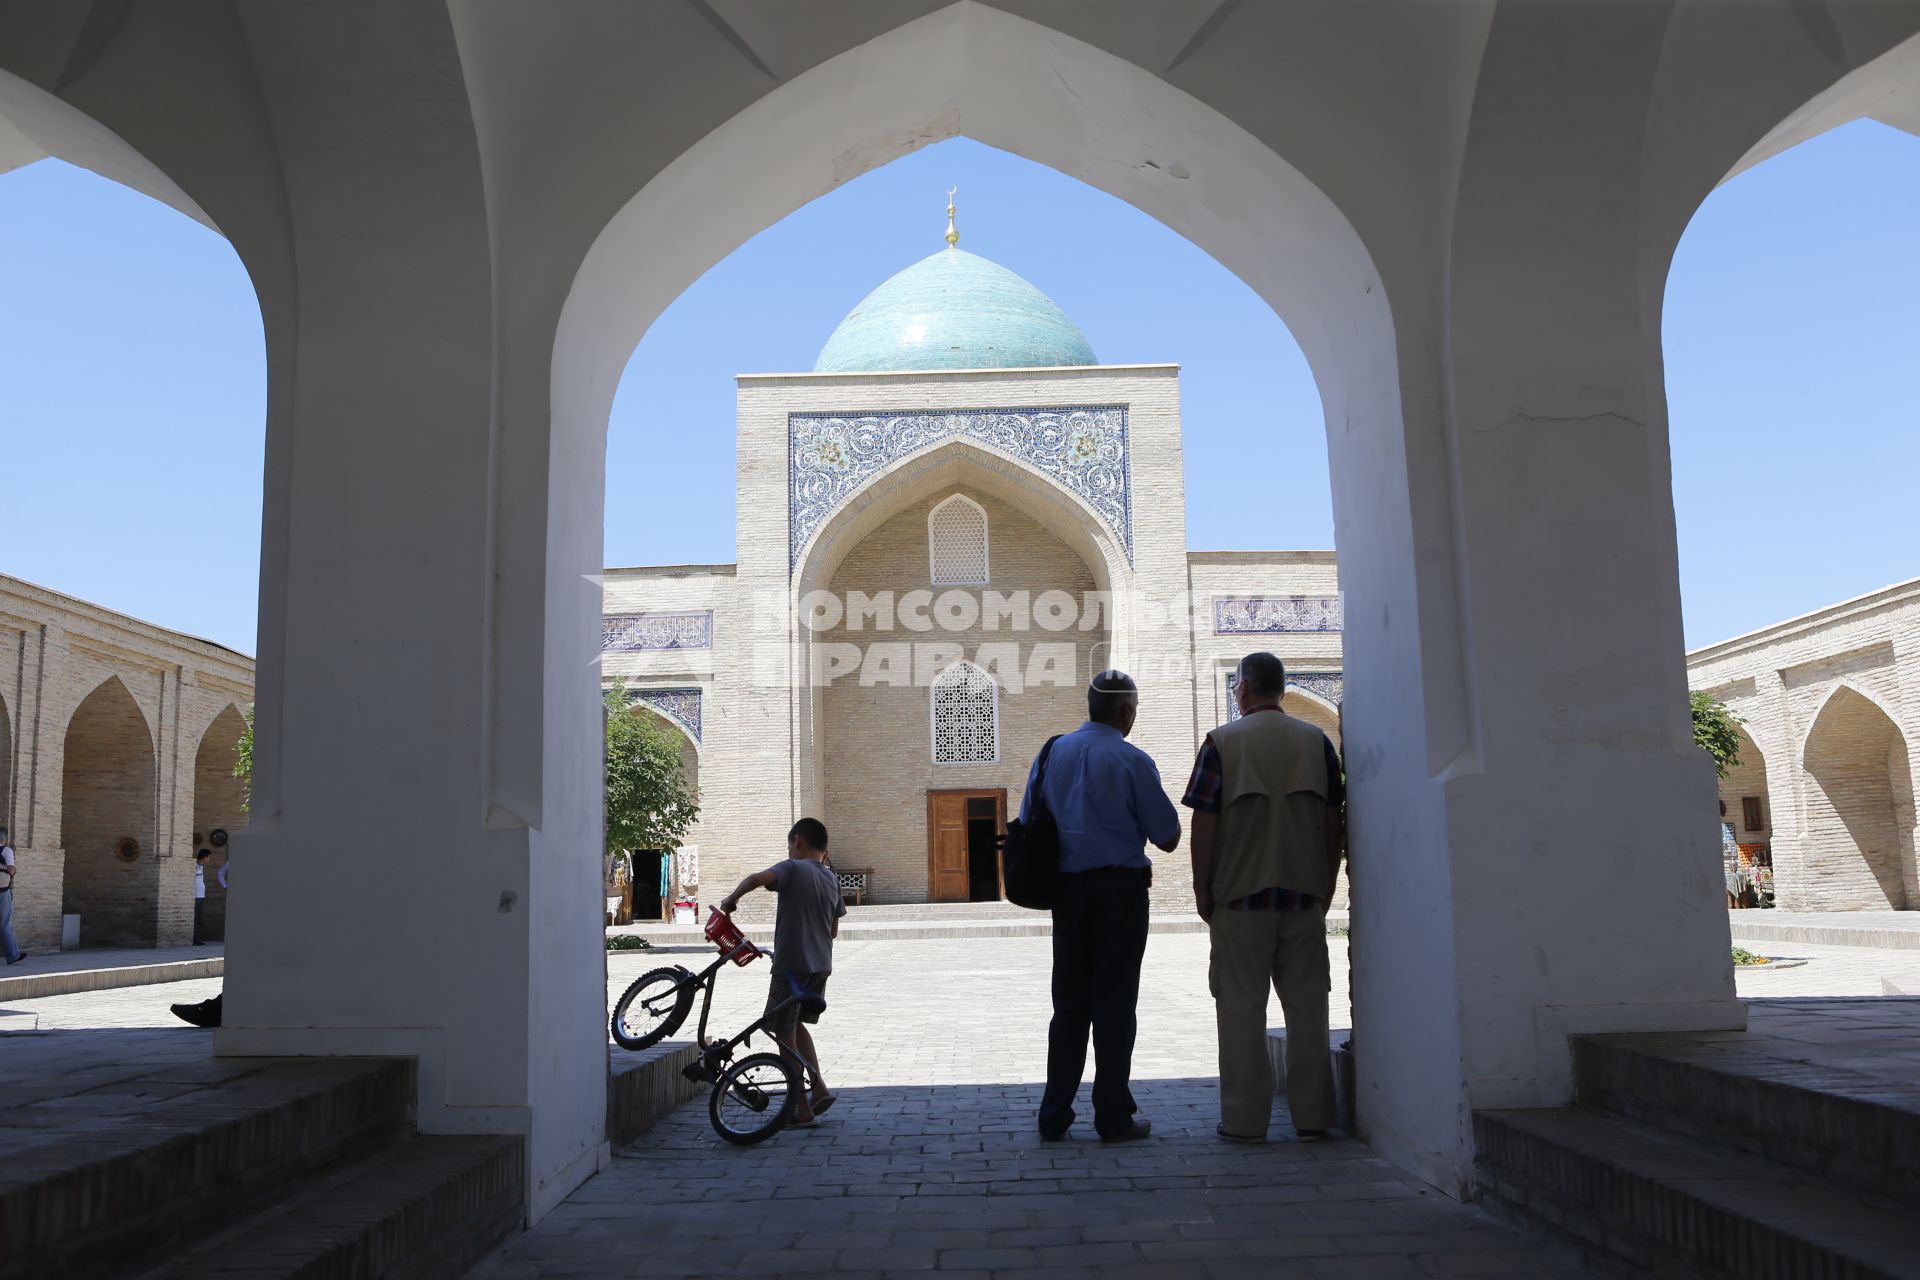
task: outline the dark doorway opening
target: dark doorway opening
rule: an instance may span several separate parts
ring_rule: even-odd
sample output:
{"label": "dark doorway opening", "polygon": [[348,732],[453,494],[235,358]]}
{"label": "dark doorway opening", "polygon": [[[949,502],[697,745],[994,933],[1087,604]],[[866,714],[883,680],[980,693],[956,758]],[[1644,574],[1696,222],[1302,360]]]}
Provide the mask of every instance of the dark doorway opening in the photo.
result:
{"label": "dark doorway opening", "polygon": [[974,796],[966,800],[966,819],[969,877],[969,901],[998,901],[1002,896],[999,851],[1001,796]]}
{"label": "dark doorway opening", "polygon": [[665,902],[661,893],[663,866],[666,855],[662,850],[637,850],[632,855],[631,918],[636,921],[658,921],[664,918]]}

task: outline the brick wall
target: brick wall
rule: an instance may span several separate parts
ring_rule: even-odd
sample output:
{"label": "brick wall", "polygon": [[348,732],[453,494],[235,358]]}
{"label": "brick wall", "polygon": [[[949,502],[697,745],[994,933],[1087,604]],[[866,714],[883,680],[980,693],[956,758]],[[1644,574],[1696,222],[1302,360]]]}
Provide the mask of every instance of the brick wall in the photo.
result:
{"label": "brick wall", "polygon": [[[1920,867],[1915,858],[1910,746],[1920,726],[1920,582],[1909,582],[1832,606],[1689,654],[1689,683],[1723,698],[1754,744],[1753,762],[1719,788],[1738,838],[1749,841],[1738,802],[1741,795],[1763,795],[1779,907],[1796,910],[1842,910],[1920,905]],[[1702,820],[1717,820],[1709,808]]]}
{"label": "brick wall", "polygon": [[[82,846],[72,859],[80,905],[97,904],[83,932],[88,945],[105,940],[112,915],[135,919],[119,936],[164,945],[184,944],[190,937],[197,749],[215,716],[251,700],[252,659],[205,641],[172,632],[15,579],[0,576],[0,690],[10,735],[11,782],[0,793],[22,873],[16,883],[14,928],[21,946],[40,951],[57,950],[68,902],[66,828],[73,827]],[[99,753],[87,748],[100,728],[92,713],[117,700],[123,713],[129,702],[145,727],[146,752],[121,752],[135,766],[132,777],[108,776]],[[140,830],[120,830],[102,796],[128,788],[145,789],[147,815]],[[113,823],[109,842],[125,834],[141,838],[144,850],[138,862],[104,869],[95,863],[102,828]],[[97,693],[102,695],[80,724],[71,763],[81,783],[70,816],[66,785],[74,717]],[[113,902],[121,890],[144,895],[144,900]]]}

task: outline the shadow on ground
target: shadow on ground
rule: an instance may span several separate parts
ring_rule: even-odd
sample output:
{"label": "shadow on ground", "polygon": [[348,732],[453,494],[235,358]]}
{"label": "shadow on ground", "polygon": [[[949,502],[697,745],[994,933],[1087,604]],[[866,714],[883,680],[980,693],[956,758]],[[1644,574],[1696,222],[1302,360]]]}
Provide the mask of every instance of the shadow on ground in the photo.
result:
{"label": "shadow on ground", "polygon": [[1349,1138],[1304,1145],[1293,1140],[1283,1106],[1276,1106],[1275,1141],[1261,1147],[1218,1140],[1216,1081],[1194,1078],[1138,1081],[1135,1094],[1155,1133],[1143,1142],[1108,1146],[1092,1137],[1084,1088],[1079,1122],[1066,1142],[1042,1143],[1033,1127],[1039,1084],[848,1088],[817,1129],[782,1132],[762,1145],[742,1149],[723,1142],[709,1125],[705,1094],[673,1112],[540,1223],[473,1273],[491,1280],[593,1275],[885,1275],[939,1270],[943,1275],[1328,1277],[1346,1275],[1586,1275],[1576,1260],[1418,1182]]}

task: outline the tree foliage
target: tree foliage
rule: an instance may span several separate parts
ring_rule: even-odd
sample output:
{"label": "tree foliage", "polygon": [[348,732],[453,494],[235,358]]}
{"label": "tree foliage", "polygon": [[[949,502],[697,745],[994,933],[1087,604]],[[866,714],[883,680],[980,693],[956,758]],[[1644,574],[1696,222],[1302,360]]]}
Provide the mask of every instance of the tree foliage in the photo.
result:
{"label": "tree foliage", "polygon": [[677,734],[654,716],[631,711],[625,686],[617,684],[606,693],[605,851],[677,848],[699,813],[699,795],[687,778]]}
{"label": "tree foliage", "polygon": [[1738,726],[1742,723],[1721,701],[1705,691],[1694,690],[1690,696],[1694,740],[1714,761],[1718,778],[1725,779],[1732,768],[1741,764]]}
{"label": "tree foliage", "polygon": [[254,731],[254,704],[249,704],[243,713],[244,723],[243,733],[235,745],[235,762],[231,774],[242,781],[241,812],[250,812],[251,788],[251,773],[253,765]]}

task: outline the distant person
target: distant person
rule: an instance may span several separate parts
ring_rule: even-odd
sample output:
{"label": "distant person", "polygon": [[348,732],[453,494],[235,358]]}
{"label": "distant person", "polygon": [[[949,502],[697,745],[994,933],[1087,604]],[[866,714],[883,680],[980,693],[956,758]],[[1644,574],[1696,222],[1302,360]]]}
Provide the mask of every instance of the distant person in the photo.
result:
{"label": "distant person", "polygon": [[[1151,1122],[1137,1119],[1130,1081],[1140,974],[1148,933],[1149,843],[1169,853],[1179,846],[1180,822],[1151,757],[1125,740],[1134,724],[1140,699],[1135,682],[1123,672],[1111,670],[1097,674],[1088,688],[1088,721],[1044,748],[1043,797],[1059,831],[1059,875],[1053,905],[1052,1017],[1048,1041],[1047,1080],[1037,1119],[1042,1141],[1062,1140],[1076,1117],[1073,1103],[1083,1076],[1090,1030],[1096,1063],[1092,1094],[1094,1131],[1107,1143],[1147,1138]],[[1036,756],[1021,807],[1021,820],[1030,823],[1042,758]]]}
{"label": "distant person", "polygon": [[0,827],[0,950],[4,951],[5,963],[10,966],[26,958],[28,953],[18,948],[11,929],[11,921],[13,910],[13,884],[16,871],[15,854],[9,843],[9,833],[5,827]]}
{"label": "distant person", "polygon": [[206,876],[206,866],[212,850],[203,848],[195,852],[193,929],[191,943],[196,946],[205,945],[204,916],[207,893]]}
{"label": "distant person", "polygon": [[[790,1127],[810,1127],[837,1099],[826,1085],[808,1024],[818,1023],[819,1011],[790,1001],[794,995],[793,981],[823,997],[832,968],[833,944],[846,909],[836,875],[827,863],[828,830],[818,819],[803,817],[790,828],[787,859],[764,871],[748,875],[718,906],[730,916],[745,893],[765,887],[778,895],[773,965],[766,1011],[772,1016],[767,1028],[783,1042],[782,1055],[812,1076],[812,1091],[801,1090]],[[788,1043],[799,1051],[799,1059],[785,1047]]]}
{"label": "distant person", "polygon": [[1288,1106],[1296,1133],[1302,1142],[1323,1139],[1335,1116],[1328,1028],[1330,973],[1325,920],[1344,846],[1342,769],[1335,748],[1322,730],[1279,709],[1286,676],[1280,658],[1265,652],[1247,655],[1239,664],[1235,694],[1241,717],[1210,732],[1201,747],[1183,803],[1194,811],[1191,854],[1197,912],[1209,925],[1211,946],[1209,982],[1216,1004],[1221,1105],[1218,1137],[1237,1142],[1265,1142],[1271,1121],[1274,1088],[1267,1044],[1268,984],[1280,995],[1286,1030]]}

